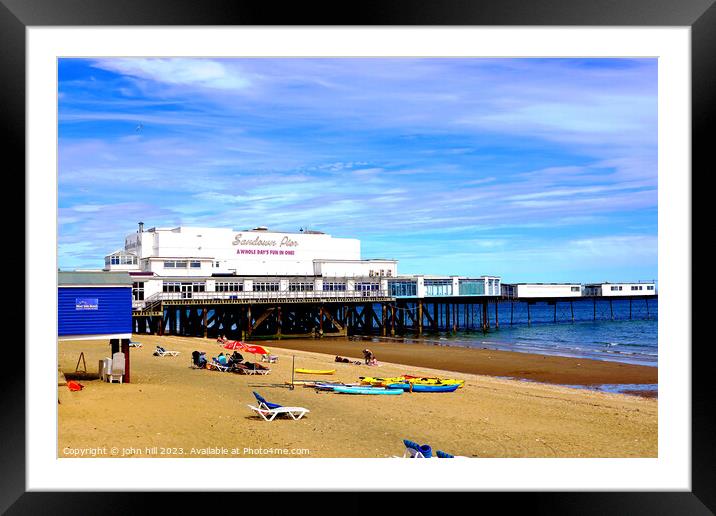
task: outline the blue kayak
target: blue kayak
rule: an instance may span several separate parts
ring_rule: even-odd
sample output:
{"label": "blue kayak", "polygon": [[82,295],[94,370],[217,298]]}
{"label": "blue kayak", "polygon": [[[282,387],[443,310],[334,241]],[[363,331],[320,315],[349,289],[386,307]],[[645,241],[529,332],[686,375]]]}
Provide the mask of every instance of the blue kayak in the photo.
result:
{"label": "blue kayak", "polygon": [[397,395],[403,393],[403,389],[387,389],[383,388],[361,387],[334,387],[333,390],[334,392],[347,394],[358,394],[381,395]]}
{"label": "blue kayak", "polygon": [[459,388],[460,384],[434,385],[427,385],[403,383],[388,384],[389,390],[401,390],[410,391],[412,386],[412,392],[453,392]]}

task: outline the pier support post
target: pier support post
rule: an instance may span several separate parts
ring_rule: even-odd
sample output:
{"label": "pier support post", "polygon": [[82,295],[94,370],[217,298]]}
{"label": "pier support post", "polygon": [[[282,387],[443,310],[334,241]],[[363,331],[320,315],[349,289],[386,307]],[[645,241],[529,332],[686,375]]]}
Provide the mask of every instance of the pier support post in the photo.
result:
{"label": "pier support post", "polygon": [[391,328],[390,332],[391,336],[395,336],[395,306],[391,304]]}
{"label": "pier support post", "polygon": [[646,307],[647,315],[647,320],[648,320],[650,316],[649,311],[649,307],[648,298],[645,298]]}
{"label": "pier support post", "polygon": [[527,311],[528,321],[528,325],[531,325],[531,319],[530,304],[531,303],[527,302]]}
{"label": "pier support post", "polygon": [[482,305],[482,328],[483,332],[486,332],[489,328],[489,322],[488,311],[487,302],[483,302]]}
{"label": "pier support post", "polygon": [[446,332],[450,332],[451,321],[450,304],[451,303],[445,303],[445,328]]}
{"label": "pier support post", "polygon": [[593,298],[593,320],[596,321],[596,298]]}
{"label": "pier support post", "polygon": [[422,335],[423,327],[423,309],[422,300],[418,301],[417,312],[417,325],[418,335]]}
{"label": "pier support post", "polygon": [[247,305],[247,319],[246,334],[247,338],[251,336],[252,330],[253,330],[252,325],[251,305]]}
{"label": "pier support post", "polygon": [[323,306],[320,306],[319,311],[319,337],[323,337]]}
{"label": "pier support post", "polygon": [[573,301],[570,300],[570,307],[571,317],[571,321],[574,322],[574,314],[573,305]]}
{"label": "pier support post", "polygon": [[610,319],[612,320],[614,319],[613,310],[613,306],[612,299],[609,300],[610,312]]}
{"label": "pier support post", "polygon": [[386,337],[387,333],[387,316],[386,318],[387,309],[385,303],[382,304],[381,315],[381,335]]}
{"label": "pier support post", "polygon": [[632,300],[630,297],[629,302],[629,320],[632,320]]}
{"label": "pier support post", "polygon": [[495,300],[495,328],[498,329],[499,329],[499,319],[498,306],[499,304],[497,300]]}
{"label": "pier support post", "polygon": [[511,300],[510,302],[511,310],[510,325],[513,325],[513,321],[514,305],[514,301]]}
{"label": "pier support post", "polygon": [[280,340],[281,337],[282,331],[282,314],[281,307],[279,304],[277,307],[277,336]]}
{"label": "pier support post", "polygon": [[203,307],[203,318],[202,316],[203,322],[203,338],[206,339],[207,337],[208,329],[207,325],[208,317],[208,312],[207,307]]}
{"label": "pier support post", "polygon": [[557,321],[557,302],[556,300],[554,304],[553,317],[553,322],[556,323]]}

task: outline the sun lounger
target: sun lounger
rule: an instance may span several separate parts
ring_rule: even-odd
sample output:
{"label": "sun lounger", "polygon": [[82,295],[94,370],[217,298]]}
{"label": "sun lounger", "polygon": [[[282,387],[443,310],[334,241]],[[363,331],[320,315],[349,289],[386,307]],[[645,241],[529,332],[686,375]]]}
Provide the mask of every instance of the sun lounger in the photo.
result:
{"label": "sun lounger", "polygon": [[228,372],[232,370],[232,367],[227,365],[221,364],[214,356],[211,363],[207,363],[207,368],[210,369],[214,369],[223,372]]}
{"label": "sun lounger", "polygon": [[422,445],[422,446],[415,442],[408,440],[403,440],[404,446],[405,444],[404,458],[432,458],[432,451],[430,445]]}
{"label": "sun lounger", "polygon": [[408,440],[404,440],[405,450],[402,458],[469,458],[464,456],[457,456],[438,450],[433,457],[431,447],[427,445],[419,445],[418,443]]}
{"label": "sun lounger", "polygon": [[156,356],[176,356],[180,354],[180,352],[178,351],[170,351],[163,348],[164,347],[157,346],[155,351],[154,354]]}
{"label": "sun lounger", "polygon": [[[259,364],[251,364],[251,366],[244,364],[234,364],[234,372],[247,375],[267,375],[272,371],[268,368],[264,368],[257,365]],[[254,365],[256,367],[250,367]]]}
{"label": "sun lounger", "polygon": [[302,407],[285,407],[274,403],[270,403],[257,393],[253,392],[258,402],[258,407],[247,405],[250,408],[256,412],[266,421],[271,421],[279,415],[287,415],[294,420],[299,420],[310,411]]}
{"label": "sun lounger", "polygon": [[143,347],[143,344],[139,342],[131,341],[130,341],[128,345],[130,347],[139,348]]}
{"label": "sun lounger", "polygon": [[262,362],[275,363],[277,362],[278,358],[277,356],[268,354],[270,355],[263,355],[261,356],[261,360]]}

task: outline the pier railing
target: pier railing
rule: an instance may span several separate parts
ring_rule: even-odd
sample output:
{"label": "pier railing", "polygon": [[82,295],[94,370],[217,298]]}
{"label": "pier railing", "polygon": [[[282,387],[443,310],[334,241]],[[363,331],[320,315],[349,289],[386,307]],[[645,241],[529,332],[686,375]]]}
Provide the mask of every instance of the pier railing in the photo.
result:
{"label": "pier railing", "polygon": [[136,310],[145,310],[158,305],[162,302],[206,302],[217,301],[221,302],[274,300],[290,302],[297,302],[317,300],[353,300],[367,300],[365,301],[392,299],[387,290],[356,291],[327,291],[318,290],[314,291],[271,291],[259,292],[253,291],[231,292],[163,292],[154,294],[143,301],[134,302],[132,307]]}

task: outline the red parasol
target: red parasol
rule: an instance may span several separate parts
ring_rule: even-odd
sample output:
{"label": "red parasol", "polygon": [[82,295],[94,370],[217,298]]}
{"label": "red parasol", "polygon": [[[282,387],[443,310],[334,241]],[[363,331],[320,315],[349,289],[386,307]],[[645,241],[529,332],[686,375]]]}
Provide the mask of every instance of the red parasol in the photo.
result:
{"label": "red parasol", "polygon": [[238,350],[254,354],[264,355],[268,355],[269,351],[261,346],[248,344],[241,341],[228,341],[224,346],[225,349],[234,350]]}

